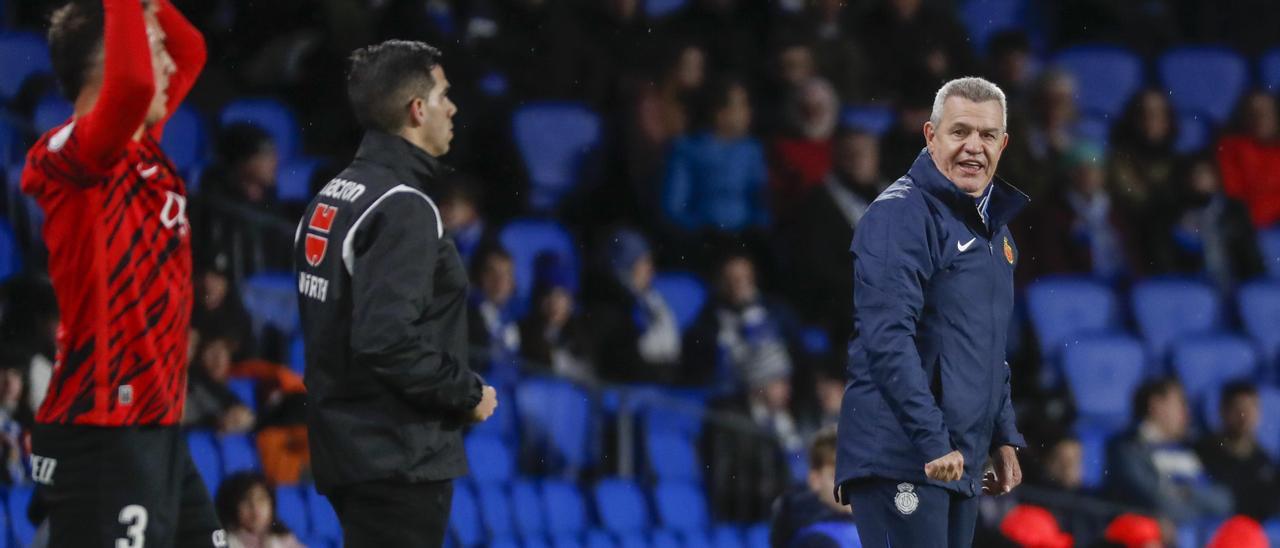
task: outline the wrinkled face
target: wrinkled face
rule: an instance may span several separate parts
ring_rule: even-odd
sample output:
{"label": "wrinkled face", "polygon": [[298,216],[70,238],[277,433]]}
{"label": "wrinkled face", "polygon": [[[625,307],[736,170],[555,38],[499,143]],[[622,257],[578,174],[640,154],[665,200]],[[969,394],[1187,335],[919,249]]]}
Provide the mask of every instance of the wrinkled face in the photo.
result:
{"label": "wrinkled face", "polygon": [[237,515],[241,528],[254,535],[261,535],[267,533],[274,518],[273,514],[271,496],[262,485],[255,485],[240,502],[237,508]]}
{"label": "wrinkled face", "polygon": [[148,126],[156,124],[163,120],[167,114],[168,92],[170,77],[176,70],[176,66],[165,45],[166,36],[159,24],[155,14],[155,8],[149,6],[144,12],[155,85],[155,93],[147,114],[145,122]]}
{"label": "wrinkled face", "polygon": [[495,255],[486,260],[480,282],[481,289],[487,299],[495,304],[502,305],[508,301],[514,292],[515,284],[513,265],[512,261],[505,257]]}
{"label": "wrinkled face", "polygon": [[1048,456],[1045,463],[1047,476],[1061,486],[1070,489],[1078,488],[1082,484],[1083,466],[1083,454],[1081,444],[1074,440],[1066,440],[1057,444]]}
{"label": "wrinkled face", "polygon": [[749,304],[755,300],[758,290],[756,283],[754,267],[751,262],[743,258],[737,258],[725,264],[723,268],[721,281],[725,299],[730,303],[739,306]]}
{"label": "wrinkled face", "polygon": [[1257,431],[1261,415],[1259,397],[1254,394],[1237,396],[1222,406],[1222,422],[1225,432],[1231,437],[1253,437]]}
{"label": "wrinkled face", "polygon": [[421,124],[418,128],[426,151],[433,156],[440,157],[448,152],[454,134],[452,118],[457,113],[457,107],[448,96],[450,84],[442,67],[438,65],[431,70],[434,83],[426,98],[414,98],[410,105],[414,111],[413,115]]}
{"label": "wrinkled face", "polygon": [[962,191],[972,196],[980,196],[994,176],[1002,153],[1008,143],[1008,135],[1005,130],[1002,110],[998,101],[986,101],[979,103],[957,96],[952,96],[945,99],[939,123],[936,128],[931,121],[924,124],[924,133],[930,154],[939,171]]}

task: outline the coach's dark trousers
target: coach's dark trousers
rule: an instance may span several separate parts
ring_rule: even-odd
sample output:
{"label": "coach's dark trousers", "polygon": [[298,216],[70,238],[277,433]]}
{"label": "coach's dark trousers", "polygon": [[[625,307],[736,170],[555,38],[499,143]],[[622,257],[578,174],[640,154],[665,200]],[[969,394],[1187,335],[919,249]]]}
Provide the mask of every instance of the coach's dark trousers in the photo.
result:
{"label": "coach's dark trousers", "polygon": [[963,496],[938,487],[884,479],[867,479],[852,481],[843,485],[844,498],[850,503],[863,548],[968,548],[972,545],[978,514],[978,498]]}
{"label": "coach's dark trousers", "polygon": [[452,480],[413,483],[386,480],[354,484],[335,488],[330,498],[342,526],[345,546],[349,548],[428,547],[439,547],[443,545],[450,513],[453,490]]}

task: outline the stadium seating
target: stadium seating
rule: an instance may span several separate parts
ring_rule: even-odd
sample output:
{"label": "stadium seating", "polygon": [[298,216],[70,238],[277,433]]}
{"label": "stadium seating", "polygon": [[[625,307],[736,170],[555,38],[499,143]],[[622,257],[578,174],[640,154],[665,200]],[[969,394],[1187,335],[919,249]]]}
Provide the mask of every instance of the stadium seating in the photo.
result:
{"label": "stadium seating", "polygon": [[[1280,456],[1280,388],[1273,385],[1258,386],[1258,391],[1261,410],[1257,435],[1259,443],[1270,455],[1274,459]],[[1208,430],[1212,432],[1220,429],[1222,422],[1219,406],[1221,399],[1221,390],[1216,390],[1205,394],[1201,410]]]}
{"label": "stadium seating", "polygon": [[1258,243],[1267,273],[1270,278],[1276,279],[1280,280],[1280,227],[1274,227],[1265,230],[1259,231],[1258,238]]}
{"label": "stadium seating", "polygon": [[894,111],[887,107],[872,105],[847,105],[842,108],[840,115],[840,124],[846,127],[862,131],[878,136],[882,136],[892,129],[897,121],[897,117]]}
{"label": "stadium seating", "polygon": [[295,115],[289,106],[274,99],[264,98],[246,98],[233,101],[223,108],[219,117],[220,125],[225,126],[233,123],[242,122],[250,123],[258,126],[270,134],[282,162],[288,161],[301,152],[301,134]]}
{"label": "stadium seating", "polygon": [[576,484],[570,481],[549,479],[541,482],[541,493],[542,510],[547,519],[546,524],[547,533],[556,538],[581,535],[587,528],[589,523],[586,504],[582,492]]}
{"label": "stadium seating", "polygon": [[310,518],[306,502],[302,490],[297,486],[290,485],[286,486],[277,486],[275,490],[277,519],[284,524],[297,535],[301,537],[310,531]]}
{"label": "stadium seating", "polygon": [[214,434],[207,430],[189,430],[186,434],[187,445],[194,464],[210,493],[215,494],[223,476],[221,457]]}
{"label": "stadium seating", "polygon": [[337,516],[328,499],[317,492],[313,486],[308,486],[305,490],[312,529],[312,537],[330,540],[336,542],[342,538],[341,529]]}
{"label": "stadium seating", "polygon": [[39,74],[52,72],[48,47],[45,38],[39,34],[31,32],[0,32],[0,58],[5,59],[0,65],[0,101],[7,101],[15,96],[29,77]]}
{"label": "stadium seating", "polygon": [[767,548],[770,546],[769,541],[769,527],[767,523],[761,523],[748,526],[745,535],[747,548]]}
{"label": "stadium seating", "polygon": [[1227,121],[1249,82],[1249,72],[1247,63],[1238,53],[1224,48],[1202,47],[1182,47],[1166,51],[1157,61],[1157,70],[1162,84],[1170,92],[1170,99],[1177,110],[1183,113],[1204,113],[1216,124],[1222,124]]}
{"label": "stadium seating", "polygon": [[989,38],[997,32],[1021,27],[1027,0],[968,0],[960,6],[959,15],[961,21],[967,29],[973,47],[979,52],[984,52]]}
{"label": "stadium seating", "polygon": [[184,104],[174,112],[164,126],[164,132],[161,138],[161,146],[175,166],[180,170],[187,170],[205,161],[208,142],[205,125],[200,115],[193,107]]}
{"label": "stadium seating", "polygon": [[58,95],[49,95],[42,98],[36,106],[33,116],[33,124],[36,134],[43,134],[67,121],[73,115],[74,107],[69,101]]}
{"label": "stadium seating", "polygon": [[277,175],[276,195],[280,201],[297,203],[308,202],[312,197],[311,184],[317,170],[323,165],[323,161],[317,158],[309,157],[299,157],[280,165]]}
{"label": "stadium seating", "polygon": [[513,137],[526,169],[530,185],[530,205],[533,210],[543,212],[554,210],[560,200],[580,182],[586,160],[598,147],[602,138],[601,120],[597,114],[581,104],[568,102],[531,102],[517,109],[512,116]]}
{"label": "stadium seating", "polygon": [[[26,150],[26,144],[23,138],[22,131],[18,126],[19,121],[0,115],[0,165],[7,168],[22,163]],[[8,184],[16,187],[17,181],[9,180]]]}
{"label": "stadium seating", "polygon": [[744,548],[744,540],[742,531],[737,526],[726,524],[720,524],[713,527],[712,538],[712,544],[713,548]]}
{"label": "stadium seating", "polygon": [[502,485],[494,484],[477,483],[475,492],[477,504],[484,525],[490,539],[513,539],[516,532],[512,514],[511,499]]}
{"label": "stadium seating", "polygon": [[696,275],[685,272],[664,272],[656,276],[653,281],[653,287],[666,301],[675,316],[681,330],[686,330],[696,319],[707,299],[707,289],[701,280]]}
{"label": "stadium seating", "polygon": [[0,282],[21,272],[23,268],[22,254],[13,228],[5,217],[0,217]]}
{"label": "stadium seating", "polygon": [[455,481],[451,506],[449,529],[452,539],[462,548],[470,548],[483,545],[485,536],[474,492],[469,483],[465,481]]}
{"label": "stadium seating", "polygon": [[34,493],[34,487],[30,485],[17,485],[9,487],[7,499],[7,507],[8,513],[7,517],[10,522],[12,535],[16,546],[30,546],[35,533],[35,527],[27,517],[27,510]]}
{"label": "stadium seating", "polygon": [[265,272],[245,278],[241,288],[242,300],[253,321],[255,332],[260,338],[267,327],[272,327],[287,335],[291,335],[298,330],[300,323],[297,301],[297,283],[292,274],[281,272]]}
{"label": "stadium seating", "polygon": [[501,230],[498,237],[502,246],[512,257],[516,282],[516,299],[519,310],[527,310],[534,280],[534,263],[539,254],[545,251],[556,254],[560,259],[563,266],[569,271],[570,283],[577,288],[579,266],[577,249],[572,235],[558,222],[544,219],[524,218],[514,220],[506,224]]}
{"label": "stadium seating", "polygon": [[666,481],[660,483],[654,488],[653,495],[658,521],[666,528],[686,533],[705,530],[710,524],[706,498],[698,484],[679,481]]}
{"label": "stadium seating", "polygon": [[1064,345],[1084,334],[1113,330],[1118,324],[1118,314],[1116,298],[1109,288],[1102,284],[1086,278],[1064,277],[1050,277],[1036,280],[1025,290],[1029,317],[1039,343],[1042,358],[1051,363]]}
{"label": "stadium seating", "polygon": [[547,520],[543,510],[541,498],[536,481],[528,478],[518,478],[511,485],[511,502],[514,509],[513,516],[517,532],[523,539],[546,537],[547,528],[546,526]]}
{"label": "stadium seating", "polygon": [[478,435],[472,434],[465,439],[465,446],[469,467],[472,472],[472,477],[477,484],[485,488],[508,483],[514,476],[515,460],[511,452],[501,439],[494,436]]}
{"label": "stadium seating", "polygon": [[585,390],[568,381],[551,378],[527,378],[516,387],[515,404],[524,445],[538,456],[539,464],[549,473],[571,474],[588,469],[594,464],[591,459],[595,454],[592,444],[593,415],[591,399]]}
{"label": "stadium seating", "polygon": [[1114,120],[1118,118],[1129,99],[1141,89],[1143,82],[1143,68],[1140,58],[1129,50],[1106,46],[1079,46],[1063,50],[1053,60],[1053,64],[1071,74],[1076,81],[1076,103],[1081,112]]}
{"label": "stadium seating", "polygon": [[255,413],[257,412],[256,381],[251,378],[229,378],[227,384],[228,388],[234,393],[239,401]]}
{"label": "stadium seating", "polygon": [[594,497],[597,514],[603,527],[616,535],[622,536],[641,533],[647,530],[651,523],[649,509],[642,490],[633,481],[622,478],[608,478],[600,481],[594,488]]}
{"label": "stadium seating", "polygon": [[[513,405],[500,404],[488,420],[473,426],[470,431],[470,435],[475,436],[480,435],[498,438],[508,447],[518,447],[518,432],[516,412]],[[514,402],[515,398],[508,387],[496,387],[498,402]]]}
{"label": "stadium seating", "polygon": [[1257,371],[1258,357],[1254,346],[1246,339],[1235,335],[1213,334],[1205,334],[1181,338],[1173,345],[1172,358],[1173,367],[1184,386],[1189,402],[1196,404],[1209,393],[1217,392],[1224,383],[1236,380],[1251,380]]}
{"label": "stadium seating", "polygon": [[1265,280],[1258,280],[1242,286],[1237,293],[1237,306],[1244,332],[1250,336],[1262,351],[1265,364],[1263,374],[1272,381],[1280,380],[1280,327],[1280,287],[1280,282]]}
{"label": "stadium seating", "polygon": [[1131,292],[1131,305],[1138,329],[1146,343],[1153,359],[1163,361],[1172,343],[1183,336],[1214,331],[1220,329],[1222,320],[1219,299],[1213,288],[1200,281],[1174,278],[1157,278],[1140,282],[1134,286]]}
{"label": "stadium seating", "polygon": [[1110,428],[1094,424],[1089,421],[1077,421],[1074,428],[1076,437],[1080,441],[1082,450],[1082,484],[1089,488],[1099,488],[1103,486],[1106,478],[1106,463],[1108,443],[1114,433]]}
{"label": "stadium seating", "polygon": [[228,434],[220,437],[218,441],[221,449],[221,458],[224,477],[236,472],[248,470],[258,471],[261,467],[254,443],[249,434]]}
{"label": "stadium seating", "polygon": [[1178,132],[1174,145],[1177,152],[1181,154],[1191,154],[1202,151],[1209,145],[1212,138],[1212,129],[1206,115],[1198,113],[1182,113],[1177,115],[1178,119]]}
{"label": "stadium seating", "polygon": [[650,431],[645,436],[645,453],[650,473],[659,481],[689,482],[694,483],[701,481],[701,477],[698,454],[693,439],[668,431]]}
{"label": "stadium seating", "polygon": [[1146,362],[1142,344],[1128,335],[1100,335],[1085,338],[1067,345],[1062,352],[1062,368],[1080,419],[1114,432],[1124,427],[1131,418],[1131,396],[1142,381]]}
{"label": "stadium seating", "polygon": [[1280,92],[1280,47],[1269,51],[1260,58],[1259,65],[1259,71],[1260,83],[1263,88],[1272,93]]}
{"label": "stadium seating", "polygon": [[587,532],[584,544],[584,548],[617,548],[618,544],[614,541],[612,537],[608,532],[601,530],[592,530]]}

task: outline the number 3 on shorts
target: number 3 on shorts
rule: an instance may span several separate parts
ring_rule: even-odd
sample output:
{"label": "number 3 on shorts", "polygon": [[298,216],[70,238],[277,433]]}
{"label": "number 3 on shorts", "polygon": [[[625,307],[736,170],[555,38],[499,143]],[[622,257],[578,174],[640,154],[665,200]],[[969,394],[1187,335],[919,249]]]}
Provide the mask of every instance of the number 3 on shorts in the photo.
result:
{"label": "number 3 on shorts", "polygon": [[127,525],[126,538],[118,538],[115,544],[116,548],[144,548],[145,540],[145,532],[148,522],[148,514],[146,509],[140,505],[133,504],[124,507],[120,512],[118,520],[123,525]]}

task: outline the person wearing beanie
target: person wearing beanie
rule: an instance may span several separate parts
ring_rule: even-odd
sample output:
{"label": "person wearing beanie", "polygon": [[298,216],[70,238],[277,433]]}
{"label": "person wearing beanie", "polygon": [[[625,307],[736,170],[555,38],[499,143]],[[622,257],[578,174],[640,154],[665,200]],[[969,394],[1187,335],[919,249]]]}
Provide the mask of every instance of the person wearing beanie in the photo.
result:
{"label": "person wearing beanie", "polygon": [[595,380],[594,368],[591,362],[591,340],[581,315],[577,313],[576,291],[570,271],[557,254],[544,251],[534,259],[534,279],[530,310],[520,325],[522,366],[527,370],[544,370],[569,379],[584,381]]}
{"label": "person wearing beanie", "polygon": [[1161,524],[1156,519],[1138,514],[1126,513],[1117,517],[1109,524],[1104,533],[1104,541],[1125,548],[1163,548]]}
{"label": "person wearing beanie", "polygon": [[648,241],[637,231],[624,228],[613,232],[603,249],[606,290],[588,312],[587,323],[592,326],[598,347],[595,360],[601,379],[612,382],[643,382],[674,383],[680,378],[681,339],[679,328],[674,315],[663,297],[652,287],[654,264]]}
{"label": "person wearing beanie", "polygon": [[1217,531],[1210,540],[1206,548],[1268,548],[1269,544],[1265,531],[1257,521],[1245,516],[1236,516],[1226,521]]}
{"label": "person wearing beanie", "polygon": [[1022,504],[1013,508],[1000,523],[1000,530],[1005,538],[1021,548],[1071,548],[1075,544],[1072,536],[1062,531],[1053,515],[1046,509],[1036,506]]}

